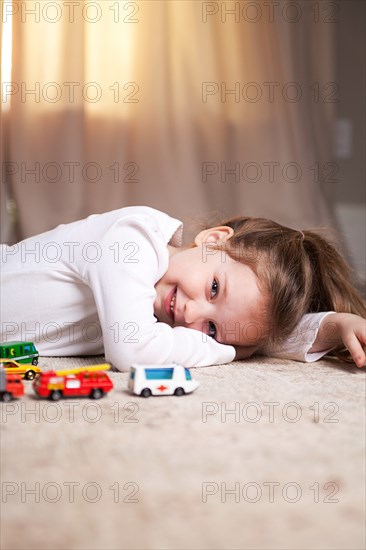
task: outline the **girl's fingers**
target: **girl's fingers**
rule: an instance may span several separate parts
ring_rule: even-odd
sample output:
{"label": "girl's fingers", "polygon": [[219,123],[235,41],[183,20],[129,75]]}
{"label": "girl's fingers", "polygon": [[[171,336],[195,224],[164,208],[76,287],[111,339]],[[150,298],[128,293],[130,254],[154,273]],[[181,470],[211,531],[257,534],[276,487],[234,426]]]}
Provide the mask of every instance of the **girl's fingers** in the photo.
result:
{"label": "girl's fingers", "polygon": [[358,339],[354,333],[348,335],[344,339],[344,343],[351,355],[356,365],[360,368],[365,366],[366,361],[366,357],[365,352],[361,344]]}
{"label": "girl's fingers", "polygon": [[364,319],[363,329],[356,333],[357,335],[358,340],[360,348],[358,355],[358,359],[356,362],[357,366],[361,368],[362,367],[366,366],[366,322]]}

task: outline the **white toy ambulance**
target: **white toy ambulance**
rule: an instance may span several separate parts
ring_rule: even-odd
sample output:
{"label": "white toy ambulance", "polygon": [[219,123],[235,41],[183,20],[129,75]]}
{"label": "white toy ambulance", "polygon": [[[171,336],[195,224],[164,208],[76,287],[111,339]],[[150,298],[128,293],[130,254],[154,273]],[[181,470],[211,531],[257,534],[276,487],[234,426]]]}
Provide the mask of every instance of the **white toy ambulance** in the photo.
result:
{"label": "white toy ambulance", "polygon": [[161,366],[153,365],[132,365],[130,369],[130,375],[128,383],[128,389],[134,393],[143,397],[147,397],[161,395],[173,395],[180,396],[194,391],[199,386],[199,382],[193,381],[189,370],[181,365],[175,363]]}

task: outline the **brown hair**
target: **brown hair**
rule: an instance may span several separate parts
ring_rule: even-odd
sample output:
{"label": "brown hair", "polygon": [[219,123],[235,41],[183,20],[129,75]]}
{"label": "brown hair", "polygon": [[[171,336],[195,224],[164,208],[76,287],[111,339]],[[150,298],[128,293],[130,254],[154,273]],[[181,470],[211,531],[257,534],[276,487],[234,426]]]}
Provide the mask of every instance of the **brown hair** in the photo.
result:
{"label": "brown hair", "polygon": [[[298,231],[263,218],[237,217],[220,223],[234,229],[234,235],[219,248],[224,250],[230,257],[251,267],[258,276],[262,292],[267,297],[265,322],[269,329],[262,340],[260,351],[268,354],[272,346],[280,344],[293,332],[304,314],[329,311],[352,313],[366,317],[366,306],[352,281],[353,273],[333,244],[315,230]],[[346,361],[351,360],[349,354],[342,344],[330,353]]]}

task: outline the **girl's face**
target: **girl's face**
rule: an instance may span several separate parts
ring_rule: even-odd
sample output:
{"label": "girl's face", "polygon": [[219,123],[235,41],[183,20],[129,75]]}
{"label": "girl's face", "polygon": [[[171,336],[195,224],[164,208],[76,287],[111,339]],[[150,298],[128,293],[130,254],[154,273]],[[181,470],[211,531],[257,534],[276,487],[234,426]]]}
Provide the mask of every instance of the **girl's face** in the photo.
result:
{"label": "girl's face", "polygon": [[194,247],[178,249],[168,246],[170,256],[168,270],[155,286],[156,298],[154,305],[154,313],[158,320],[174,327],[181,326],[202,331],[222,343],[245,346],[255,346],[262,334],[261,321],[264,317],[265,300],[259,289],[259,282],[255,273],[248,266],[233,260],[223,251],[213,249],[210,243],[222,243],[232,236],[232,228],[222,226],[201,232],[196,238]]}

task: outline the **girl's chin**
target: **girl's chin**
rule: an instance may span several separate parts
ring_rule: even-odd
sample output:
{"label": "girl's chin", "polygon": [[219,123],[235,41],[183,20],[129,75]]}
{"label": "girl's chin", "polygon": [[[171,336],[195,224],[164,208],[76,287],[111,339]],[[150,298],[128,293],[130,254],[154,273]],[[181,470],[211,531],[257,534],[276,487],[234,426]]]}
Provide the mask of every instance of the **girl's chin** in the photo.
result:
{"label": "girl's chin", "polygon": [[157,320],[157,322],[163,322],[168,325],[173,327],[174,325],[173,321],[165,314],[165,312],[160,313],[154,312],[154,316]]}
{"label": "girl's chin", "polygon": [[174,323],[173,322],[169,317],[165,316],[164,315],[164,319],[163,323],[164,322],[168,325],[172,327],[174,327]]}

